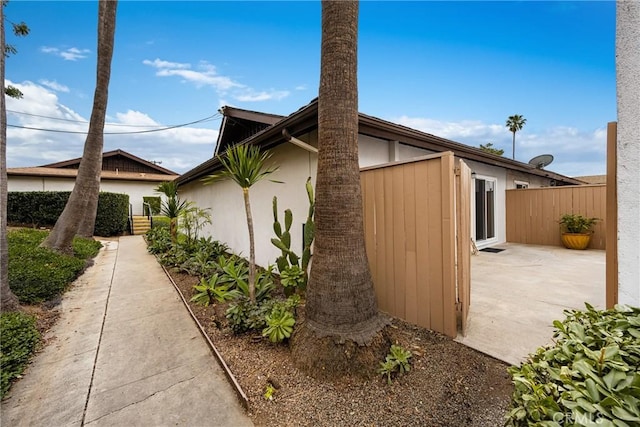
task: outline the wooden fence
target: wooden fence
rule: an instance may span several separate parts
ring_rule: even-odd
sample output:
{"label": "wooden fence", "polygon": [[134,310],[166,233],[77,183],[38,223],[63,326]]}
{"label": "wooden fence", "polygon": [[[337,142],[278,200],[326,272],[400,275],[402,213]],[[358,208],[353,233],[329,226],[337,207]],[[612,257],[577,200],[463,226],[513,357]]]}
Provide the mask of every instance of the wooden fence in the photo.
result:
{"label": "wooden fence", "polygon": [[596,249],[606,249],[606,185],[581,185],[579,186],[570,186],[506,190],[506,238],[507,242],[556,246],[561,246],[559,218],[564,214],[578,214],[588,217],[596,217],[602,219],[594,226],[594,232],[589,248]]}
{"label": "wooden fence", "polygon": [[[379,309],[414,324],[455,337],[457,333],[456,316],[456,296],[455,189],[454,158],[453,153],[445,152],[401,162],[361,169],[366,247]],[[470,250],[467,241],[465,247]]]}

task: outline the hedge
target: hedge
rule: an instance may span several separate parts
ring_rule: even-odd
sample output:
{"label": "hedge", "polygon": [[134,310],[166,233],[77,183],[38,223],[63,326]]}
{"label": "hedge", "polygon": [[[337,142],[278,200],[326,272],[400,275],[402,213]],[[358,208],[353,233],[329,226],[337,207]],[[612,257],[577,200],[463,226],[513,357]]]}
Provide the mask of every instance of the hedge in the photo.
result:
{"label": "hedge", "polygon": [[[49,227],[53,226],[62,212],[71,193],[67,192],[8,192],[8,223],[27,225],[28,224],[34,227]],[[110,236],[120,234],[127,229],[129,208],[129,196],[124,194],[100,192],[99,197],[94,234],[98,236]]]}

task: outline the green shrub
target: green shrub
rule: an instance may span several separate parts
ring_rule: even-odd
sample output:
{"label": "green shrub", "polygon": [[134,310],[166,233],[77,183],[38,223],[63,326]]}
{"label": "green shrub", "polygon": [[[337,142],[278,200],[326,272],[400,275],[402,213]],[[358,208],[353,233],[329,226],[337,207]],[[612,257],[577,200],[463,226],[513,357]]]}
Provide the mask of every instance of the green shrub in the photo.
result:
{"label": "green shrub", "polygon": [[94,234],[98,236],[111,236],[120,234],[127,229],[128,224],[129,204],[129,195],[123,194],[100,192],[98,202],[98,206],[94,231]]}
{"label": "green shrub", "polygon": [[0,397],[3,397],[10,387],[11,383],[16,377],[22,373],[26,365],[40,338],[40,336],[36,328],[35,318],[21,313],[12,312],[0,314],[0,365],[1,387]]}
{"label": "green shrub", "polygon": [[514,426],[538,425],[543,426],[582,425],[615,426],[640,426],[640,308],[617,306],[613,310],[599,311],[587,304],[586,311],[565,310],[566,318],[563,322],[554,321],[556,345],[546,348],[539,348],[522,366],[509,368],[515,387],[511,409],[508,415],[507,425]]}
{"label": "green shrub", "polygon": [[170,227],[170,218],[169,218],[165,216],[152,216],[152,228],[165,228],[168,230]]}
{"label": "green shrub", "polygon": [[100,242],[76,237],[73,242],[74,256],[62,255],[38,246],[47,236],[48,232],[34,229],[21,229],[8,232],[9,257],[8,272],[10,287],[22,303],[32,304],[51,299],[63,292],[85,267],[86,263],[85,259],[95,255],[101,246]]}
{"label": "green shrub", "polygon": [[[71,192],[8,192],[7,214],[9,223],[28,225],[35,227],[52,227],[64,209],[69,196]],[[94,234],[98,236],[107,236],[118,235],[128,228],[129,197],[125,194],[102,192],[99,195]]]}
{"label": "green shrub", "polygon": [[[143,206],[143,215],[147,216],[150,215],[157,215],[160,213],[161,205],[161,197],[157,196],[143,196],[143,203],[147,203],[150,205],[148,206],[145,204]],[[149,213],[149,206],[151,211]]]}

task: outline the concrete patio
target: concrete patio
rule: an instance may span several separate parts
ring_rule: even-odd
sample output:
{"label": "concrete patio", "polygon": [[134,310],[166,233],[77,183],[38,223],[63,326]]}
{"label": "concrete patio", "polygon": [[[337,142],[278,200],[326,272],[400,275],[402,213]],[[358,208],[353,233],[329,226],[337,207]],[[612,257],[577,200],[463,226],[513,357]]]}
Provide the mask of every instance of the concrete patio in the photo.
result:
{"label": "concrete patio", "polygon": [[605,251],[599,250],[576,251],[558,247],[515,244],[502,244],[494,247],[505,250],[499,253],[480,252],[472,257],[471,286],[471,303],[466,337],[459,335],[456,340],[468,346],[511,364],[518,364],[539,347],[551,343],[553,335],[553,320],[564,318],[563,309],[584,309],[586,302],[600,309],[605,308]]}

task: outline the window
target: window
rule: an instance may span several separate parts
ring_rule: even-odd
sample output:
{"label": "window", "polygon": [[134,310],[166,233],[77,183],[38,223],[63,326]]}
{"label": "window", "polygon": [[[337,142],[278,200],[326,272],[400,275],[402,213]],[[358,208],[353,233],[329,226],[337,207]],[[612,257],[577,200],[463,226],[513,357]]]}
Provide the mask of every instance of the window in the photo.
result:
{"label": "window", "polygon": [[515,188],[518,189],[525,189],[529,188],[529,183],[524,181],[522,181],[514,180]]}

